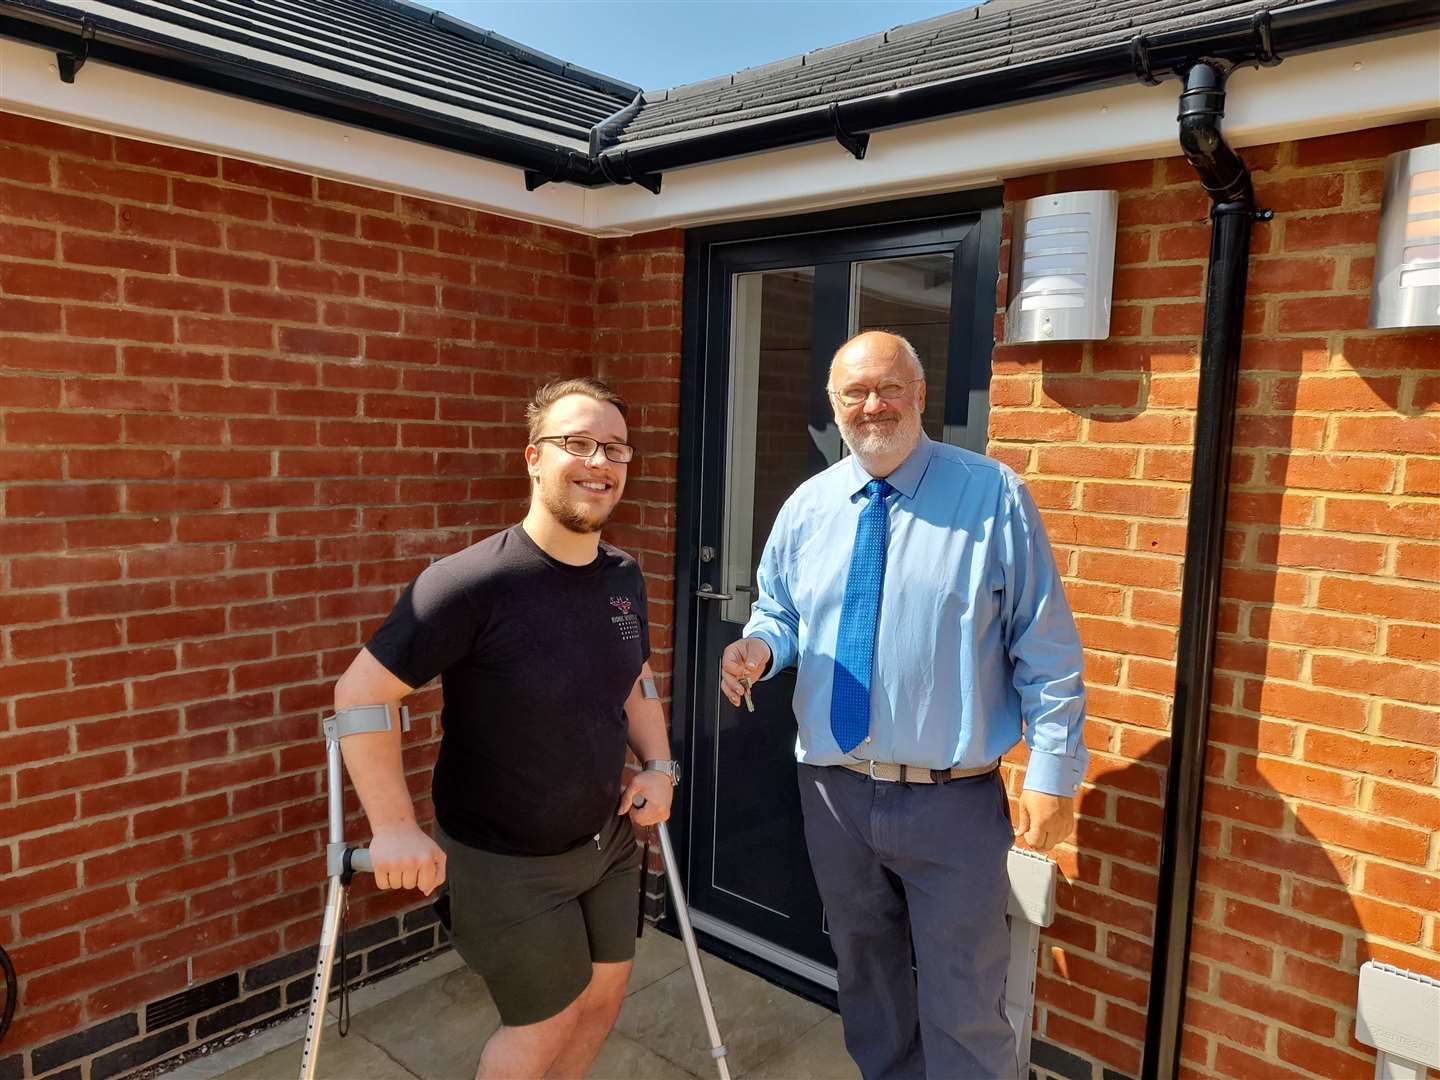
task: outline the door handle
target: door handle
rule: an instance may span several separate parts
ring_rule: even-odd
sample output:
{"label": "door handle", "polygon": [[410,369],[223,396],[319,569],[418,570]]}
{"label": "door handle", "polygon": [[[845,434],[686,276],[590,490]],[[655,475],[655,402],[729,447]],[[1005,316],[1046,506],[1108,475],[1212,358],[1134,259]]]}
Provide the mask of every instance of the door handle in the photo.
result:
{"label": "door handle", "polygon": [[734,598],[732,593],[719,593],[714,591],[712,586],[708,584],[704,584],[693,594],[698,598],[708,600],[730,600]]}

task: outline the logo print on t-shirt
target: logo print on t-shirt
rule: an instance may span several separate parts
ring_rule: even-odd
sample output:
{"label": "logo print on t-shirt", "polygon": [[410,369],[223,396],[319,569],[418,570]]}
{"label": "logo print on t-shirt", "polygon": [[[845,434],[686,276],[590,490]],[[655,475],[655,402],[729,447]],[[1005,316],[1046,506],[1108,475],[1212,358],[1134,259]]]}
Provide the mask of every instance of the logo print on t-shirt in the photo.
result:
{"label": "logo print on t-shirt", "polygon": [[625,641],[638,640],[640,631],[638,617],[632,612],[633,602],[630,598],[622,596],[612,596],[609,601],[610,605],[620,611],[619,615],[611,617],[611,622],[616,625],[620,632],[620,640]]}

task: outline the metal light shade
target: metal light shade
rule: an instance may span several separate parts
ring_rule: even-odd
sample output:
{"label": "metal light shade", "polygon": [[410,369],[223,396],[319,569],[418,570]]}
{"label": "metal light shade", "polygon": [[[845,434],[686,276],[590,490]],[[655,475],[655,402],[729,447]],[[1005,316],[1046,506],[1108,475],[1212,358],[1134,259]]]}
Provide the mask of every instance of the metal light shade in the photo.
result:
{"label": "metal light shade", "polygon": [[1045,195],[1018,204],[1011,239],[1010,292],[1005,322],[1008,343],[1105,339],[1109,335],[1118,199],[1117,191],[1097,190]]}
{"label": "metal light shade", "polygon": [[1376,256],[1369,325],[1374,328],[1440,326],[1440,142],[1396,153],[1388,156]]}

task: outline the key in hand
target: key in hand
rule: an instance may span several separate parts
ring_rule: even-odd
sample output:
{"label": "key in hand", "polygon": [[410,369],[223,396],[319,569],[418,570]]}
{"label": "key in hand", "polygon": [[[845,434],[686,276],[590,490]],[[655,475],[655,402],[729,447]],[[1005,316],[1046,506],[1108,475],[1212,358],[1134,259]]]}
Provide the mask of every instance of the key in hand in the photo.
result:
{"label": "key in hand", "polygon": [[755,708],[751,694],[751,682],[749,678],[741,676],[740,680],[743,690],[743,696],[746,707],[749,712],[754,713]]}

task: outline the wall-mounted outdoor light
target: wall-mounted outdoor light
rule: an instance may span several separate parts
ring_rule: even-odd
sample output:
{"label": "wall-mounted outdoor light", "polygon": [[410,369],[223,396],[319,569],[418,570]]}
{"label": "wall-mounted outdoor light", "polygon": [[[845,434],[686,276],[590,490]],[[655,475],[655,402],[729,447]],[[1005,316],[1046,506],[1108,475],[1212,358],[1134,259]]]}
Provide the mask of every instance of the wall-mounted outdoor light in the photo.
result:
{"label": "wall-mounted outdoor light", "polygon": [[1440,326],[1440,142],[1392,154],[1388,159],[1377,246],[1369,325],[1374,328]]}
{"label": "wall-mounted outdoor light", "polygon": [[1028,200],[1016,206],[1012,236],[1005,340],[1010,343],[1104,339],[1109,335],[1118,198],[1117,191],[1094,190],[1045,195]]}

